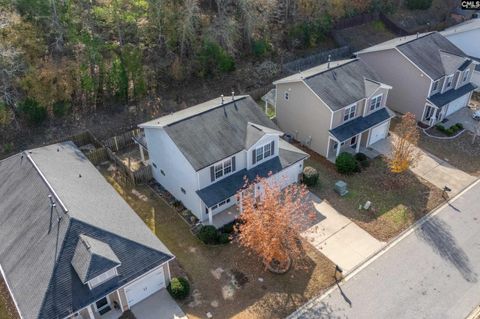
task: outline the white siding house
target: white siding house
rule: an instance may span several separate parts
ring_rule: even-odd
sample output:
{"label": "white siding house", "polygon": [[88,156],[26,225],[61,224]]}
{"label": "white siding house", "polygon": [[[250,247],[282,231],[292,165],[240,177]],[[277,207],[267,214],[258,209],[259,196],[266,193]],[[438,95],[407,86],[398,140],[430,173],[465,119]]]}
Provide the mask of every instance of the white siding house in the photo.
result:
{"label": "white siding house", "polygon": [[236,194],[245,185],[245,178],[252,182],[257,176],[266,177],[271,173],[273,178],[280,178],[284,186],[297,182],[303,168],[303,161],[308,155],[280,138],[283,134],[248,95],[228,98],[218,98],[139,125],[144,129],[145,143],[148,150],[154,178],[202,222],[220,226],[218,222],[214,223],[216,216],[224,212],[236,204]]}

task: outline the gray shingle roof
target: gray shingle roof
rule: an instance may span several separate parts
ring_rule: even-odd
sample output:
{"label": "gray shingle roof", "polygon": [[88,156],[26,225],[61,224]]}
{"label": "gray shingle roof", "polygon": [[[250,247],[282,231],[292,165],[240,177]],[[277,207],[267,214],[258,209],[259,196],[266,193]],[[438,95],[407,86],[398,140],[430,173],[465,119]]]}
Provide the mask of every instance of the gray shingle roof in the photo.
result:
{"label": "gray shingle roof", "polygon": [[187,112],[188,116],[172,114],[167,116],[169,121],[162,118],[141,125],[141,127],[153,127],[157,125],[163,128],[196,171],[228,157],[244,149],[246,141],[247,127],[249,122],[273,129],[278,130],[277,126],[266,116],[262,110],[250,96],[242,96],[232,101],[226,98],[223,105],[216,99],[202,104],[203,107],[194,106],[192,110],[187,109],[179,112]]}
{"label": "gray shingle roof", "polygon": [[[39,172],[23,152],[0,162],[0,239],[0,263],[22,317],[27,319],[48,318],[63,318],[100,298],[151,269],[164,263],[172,258],[171,253],[145,225],[137,215],[106,181],[84,155],[69,141],[32,150],[28,153],[39,168]],[[84,235],[107,244],[122,264],[117,268],[119,275],[91,290],[83,284],[72,264],[80,235]],[[53,193],[52,188],[58,196],[56,209],[52,210],[48,196]],[[65,204],[68,214],[63,210],[59,199]],[[41,176],[40,171],[48,182],[51,189]]]}
{"label": "gray shingle roof", "polygon": [[428,100],[438,107],[441,107],[455,100],[476,89],[476,85],[472,84],[473,83],[469,83],[457,89],[452,89],[446,92],[442,93],[438,93],[428,98]]}
{"label": "gray shingle roof", "polygon": [[228,177],[197,191],[197,193],[206,206],[210,207],[229,197],[235,195],[244,185],[246,177],[249,181],[253,181],[257,177],[267,177],[270,172],[274,174],[299,161],[308,157],[308,155],[294,146],[281,139],[279,141],[279,156],[273,158],[249,170],[243,169],[235,173]]}
{"label": "gray shingle roof", "polygon": [[113,268],[119,266],[121,262],[108,244],[93,238],[86,235],[80,234],[72,260],[72,265],[83,283],[87,283],[88,281]]}
{"label": "gray shingle roof", "polygon": [[378,88],[380,84],[378,76],[362,61],[356,59],[346,63],[326,70],[320,73],[305,78],[304,81],[332,110],[337,110],[354,103],[368,96],[368,93],[372,92],[372,85]]}
{"label": "gray shingle roof", "polygon": [[433,32],[405,43],[397,46],[398,49],[404,54],[416,65],[429,76],[433,79],[436,80],[454,71],[463,63],[466,56],[465,53],[438,32]]}
{"label": "gray shingle roof", "polygon": [[342,125],[330,130],[330,132],[338,141],[342,142],[347,140],[354,136],[367,130],[372,127],[385,121],[388,119],[393,117],[393,114],[390,113],[387,108],[383,108],[365,117],[361,116],[354,119]]}

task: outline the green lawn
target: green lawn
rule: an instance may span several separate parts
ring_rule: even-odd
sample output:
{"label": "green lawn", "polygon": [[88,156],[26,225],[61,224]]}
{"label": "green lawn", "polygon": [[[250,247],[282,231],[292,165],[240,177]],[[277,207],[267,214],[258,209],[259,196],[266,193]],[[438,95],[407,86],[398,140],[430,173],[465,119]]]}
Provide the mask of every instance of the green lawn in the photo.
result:
{"label": "green lawn", "polygon": [[[388,241],[421,217],[442,203],[441,190],[424,180],[420,179],[410,172],[406,173],[400,178],[390,173],[384,161],[380,158],[371,161],[370,167],[366,168],[362,172],[347,176],[337,173],[334,165],[317,154],[311,152],[311,157],[306,162],[305,166],[312,166],[320,172],[319,185],[311,189],[315,193],[321,198],[325,199],[341,213],[350,218],[360,226],[379,240]],[[344,180],[348,185],[349,193],[344,197],[340,197],[333,189],[336,180]],[[370,210],[359,209],[359,205],[364,205],[368,201],[373,202]]]}
{"label": "green lawn", "polygon": [[[324,256],[312,248],[307,247],[308,256],[305,261],[305,269],[291,270],[286,275],[275,275],[265,271],[261,261],[250,255],[234,243],[223,246],[206,246],[191,234],[187,225],[162,199],[147,186],[137,186],[134,191],[117,183],[106,169],[101,169],[102,173],[120,194],[172,252],[177,257],[171,268],[173,275],[186,275],[192,284],[193,293],[186,301],[179,304],[190,318],[206,318],[206,312],[211,312],[215,318],[283,318],[309,299],[319,294],[333,284],[334,265]],[[239,273],[245,275],[249,281],[239,288],[232,284],[233,278]]]}

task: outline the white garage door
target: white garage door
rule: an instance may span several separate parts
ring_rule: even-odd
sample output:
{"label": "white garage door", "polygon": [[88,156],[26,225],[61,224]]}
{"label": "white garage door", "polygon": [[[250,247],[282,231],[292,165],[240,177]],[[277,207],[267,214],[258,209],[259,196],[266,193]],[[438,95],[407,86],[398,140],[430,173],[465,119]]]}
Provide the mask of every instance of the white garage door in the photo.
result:
{"label": "white garage door", "polygon": [[459,110],[467,105],[468,101],[469,94],[467,94],[449,103],[446,116],[447,116]]}
{"label": "white garage door", "polygon": [[130,285],[125,288],[125,291],[128,302],[128,306],[131,307],[135,304],[141,301],[154,293],[159,290],[165,287],[165,278],[163,270],[163,267],[158,269],[144,277],[136,281]]}
{"label": "white garage door", "polygon": [[380,125],[376,127],[375,127],[371,130],[369,144],[370,145],[386,137],[386,136],[388,132],[388,126],[389,122],[387,122],[385,123]]}

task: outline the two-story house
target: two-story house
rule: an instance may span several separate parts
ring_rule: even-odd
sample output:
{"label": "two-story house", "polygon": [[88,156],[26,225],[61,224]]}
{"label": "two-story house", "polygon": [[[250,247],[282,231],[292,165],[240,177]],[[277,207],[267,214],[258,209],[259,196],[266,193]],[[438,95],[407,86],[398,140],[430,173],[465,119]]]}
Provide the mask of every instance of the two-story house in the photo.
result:
{"label": "two-story house", "polygon": [[271,171],[271,178],[279,178],[283,186],[297,182],[303,169],[303,161],[309,155],[280,138],[283,134],[267,116],[250,96],[235,96],[221,97],[142,124],[144,134],[154,178],[202,222],[218,226],[229,221],[215,217],[237,203],[236,193],[245,185],[245,178],[252,182],[257,176],[267,177]]}
{"label": "two-story house", "polygon": [[391,119],[393,115],[385,105],[391,86],[380,82],[378,76],[364,63],[357,59],[351,59],[326,63],[274,82],[276,89],[275,105],[277,122],[280,128],[316,152],[333,161],[343,151],[357,153],[374,143],[379,141],[387,136]]}
{"label": "two-story house", "polygon": [[368,65],[385,81],[392,85],[394,89],[389,97],[389,106],[395,111],[402,113],[412,112],[418,120],[428,125],[432,125],[468,105],[472,92],[476,87],[470,80],[475,66],[471,58],[446,38],[437,32],[429,33],[398,38],[379,44],[356,53],[357,57]]}

